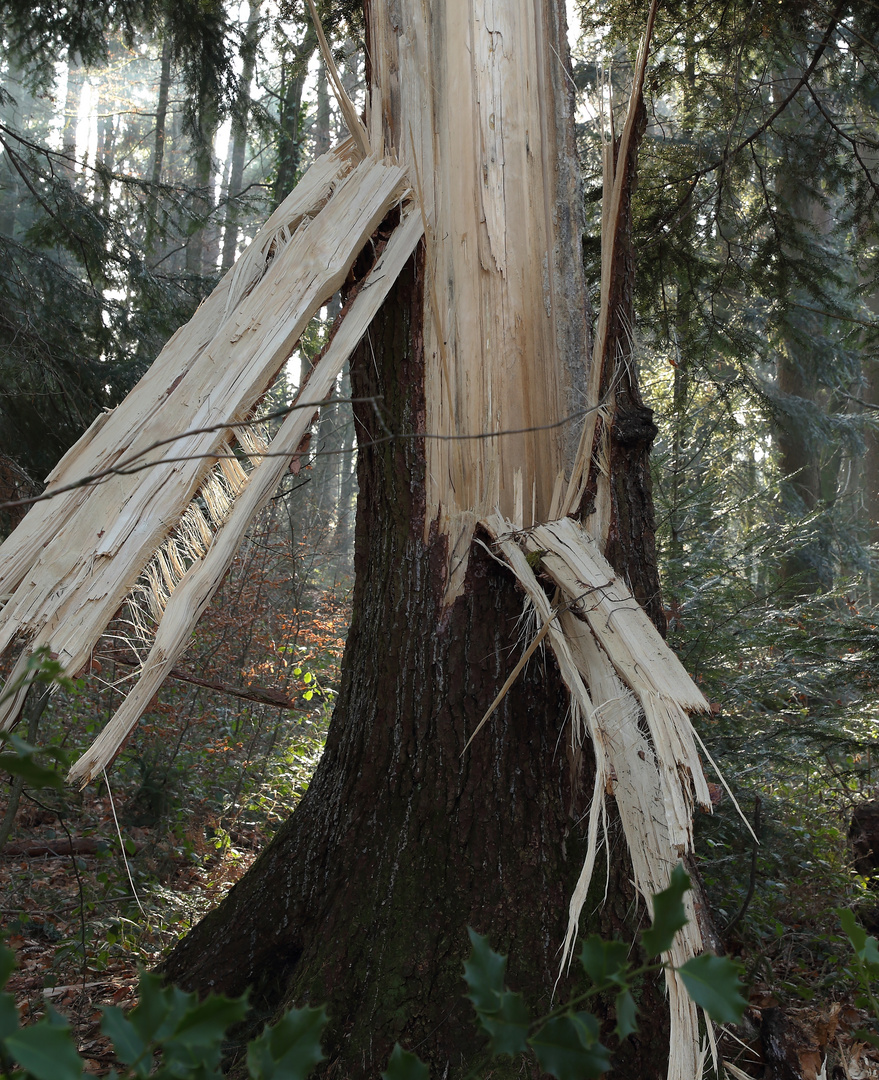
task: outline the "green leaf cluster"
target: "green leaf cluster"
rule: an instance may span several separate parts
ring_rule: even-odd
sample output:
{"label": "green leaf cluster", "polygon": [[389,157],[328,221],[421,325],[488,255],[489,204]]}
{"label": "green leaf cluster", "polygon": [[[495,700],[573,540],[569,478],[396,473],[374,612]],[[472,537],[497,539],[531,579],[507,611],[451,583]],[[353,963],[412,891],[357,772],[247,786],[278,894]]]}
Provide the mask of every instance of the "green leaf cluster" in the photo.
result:
{"label": "green leaf cluster", "polygon": [[[600,1041],[600,1024],[595,1016],[576,1007],[587,998],[610,992],[614,995],[616,1022],[613,1031],[622,1040],[637,1032],[637,1007],[632,990],[644,975],[666,966],[659,962],[636,967],[631,958],[632,947],[624,942],[592,935],[584,942],[578,959],[592,986],[546,1017],[533,1019],[521,995],[510,991],[505,985],[506,957],[492,951],[486,939],[470,929],[472,953],[464,968],[469,997],[476,1011],[478,1022],[488,1036],[491,1058],[504,1054],[514,1056],[532,1049],[544,1071],[561,1080],[600,1076],[611,1068],[610,1050]],[[717,1023],[739,1023],[746,1005],[737,966],[727,958],[705,954],[692,959],[677,969],[691,998]],[[668,951],[678,931],[688,923],[682,897],[691,885],[682,865],[673,871],[668,888],[653,896],[653,923],[640,939],[645,954],[652,956]]]}
{"label": "green leaf cluster", "polygon": [[[583,945],[579,960],[591,986],[545,1017],[533,1017],[521,994],[506,987],[507,958],[491,949],[487,938],[470,929],[471,953],[464,966],[464,978],[477,1022],[488,1037],[488,1060],[477,1065],[477,1070],[502,1055],[512,1058],[532,1051],[544,1072],[561,1080],[599,1077],[611,1068],[611,1053],[602,1042],[599,1019],[578,1007],[585,999],[608,991],[616,995],[616,1035],[622,1040],[637,1031],[637,1008],[632,990],[643,975],[663,969],[661,961],[635,967],[629,945],[592,936]],[[227,1029],[246,1018],[247,995],[232,999],[214,994],[202,1000],[144,971],[139,980],[139,1004],[127,1014],[117,1007],[105,1007],[101,1030],[110,1038],[125,1071],[111,1073],[111,1080],[222,1080],[221,1063]],[[22,1030],[12,995],[0,992],[0,1069],[15,1080],[78,1080],[84,1072],[66,1021],[50,1008],[44,1018]],[[328,1019],[324,1008],[291,1009],[247,1045],[246,1067],[251,1080],[304,1080],[324,1058],[320,1040]],[[678,968],[690,996],[717,1022],[739,1022],[745,1006],[737,967],[726,958],[703,954]],[[667,951],[679,929],[687,922],[682,897],[690,885],[682,866],[675,869],[669,888],[653,897],[654,921],[641,938],[647,954]],[[381,1080],[429,1080],[428,1066],[397,1044]],[[853,938],[858,958],[872,975],[879,973],[879,953],[874,939]],[[13,952],[0,946],[0,987],[4,986],[14,966]],[[853,922],[844,924],[850,935],[858,932]]]}
{"label": "green leaf cluster", "polygon": [[[174,986],[164,987],[159,976],[142,973],[139,982],[139,1004],[127,1014],[115,1007],[105,1007],[101,1030],[111,1038],[117,1058],[127,1067],[120,1073],[112,1071],[109,1080],[222,1080],[221,1062],[227,1030],[244,1019],[247,1011],[247,995],[232,999],[214,994],[203,1000]],[[79,1080],[84,1071],[67,1022],[50,1007],[46,1016],[28,1027],[20,1028],[14,1000],[7,992],[0,994],[0,1069],[14,1080]],[[323,1008],[291,1009],[249,1044],[247,1055],[248,1075],[254,1080],[304,1080],[323,1057],[320,1040],[328,1018]],[[0,985],[4,985],[14,966],[13,952],[0,947]]]}
{"label": "green leaf cluster", "polygon": [[839,909],[837,913],[843,930],[853,949],[852,971],[861,991],[855,1002],[856,1006],[870,1011],[872,1019],[872,1030],[860,1030],[855,1035],[874,1046],[879,1046],[879,1003],[875,991],[875,985],[879,978],[879,945],[875,937],[867,935],[866,931],[858,924],[851,909]]}

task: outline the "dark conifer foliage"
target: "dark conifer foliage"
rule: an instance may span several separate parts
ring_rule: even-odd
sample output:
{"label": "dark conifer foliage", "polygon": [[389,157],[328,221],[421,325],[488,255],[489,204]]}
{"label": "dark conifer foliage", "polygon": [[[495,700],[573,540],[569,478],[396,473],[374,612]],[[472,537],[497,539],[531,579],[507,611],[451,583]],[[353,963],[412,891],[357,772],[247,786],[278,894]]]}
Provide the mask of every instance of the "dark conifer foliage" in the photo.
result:
{"label": "dark conifer foliage", "polygon": [[[688,3],[661,4],[648,92],[652,113],[641,153],[636,229],[639,322],[654,363],[673,367],[672,411],[685,414],[704,385],[712,385],[717,407],[732,421],[746,399],[767,424],[768,450],[787,479],[779,495],[779,515],[799,519],[830,510],[822,536],[808,540],[787,562],[793,590],[830,587],[837,572],[854,570],[859,560],[851,542],[864,536],[863,496],[850,471],[859,469],[874,420],[862,404],[867,378],[864,364],[876,349],[874,321],[866,301],[875,294],[876,152],[879,118],[875,74],[879,61],[876,11],[869,5],[790,3]],[[589,28],[614,42],[619,57],[613,80],[623,86],[648,4],[612,4]],[[683,463],[709,448],[677,444],[671,477],[678,477]],[[595,87],[598,72],[583,65],[581,80]],[[684,468],[687,483],[698,482],[698,469]],[[587,141],[586,158],[598,167]]]}
{"label": "dark conifer foliage", "polygon": [[[136,146],[125,147],[118,163],[107,156],[114,121],[105,123],[106,141],[90,160],[74,159],[76,116],[67,116],[63,148],[53,141],[51,106],[58,56],[68,58],[68,100],[77,108],[81,74],[125,52],[137,57],[136,45],[157,36],[170,42],[170,58],[181,91],[178,108],[189,141],[210,163],[212,130],[228,108],[236,86],[231,60],[232,38],[224,5],[218,2],[148,3],[53,5],[3,4],[0,13],[5,73],[0,124],[0,336],[0,439],[4,450],[35,476],[43,476],[103,408],[114,406],[136,381],[173,331],[193,310],[212,278],[188,280],[177,270],[172,236],[182,225],[168,220],[168,209],[183,201],[183,192],[153,176],[161,190],[151,190],[139,167]],[[162,251],[155,247],[157,229],[147,224],[165,204]]]}

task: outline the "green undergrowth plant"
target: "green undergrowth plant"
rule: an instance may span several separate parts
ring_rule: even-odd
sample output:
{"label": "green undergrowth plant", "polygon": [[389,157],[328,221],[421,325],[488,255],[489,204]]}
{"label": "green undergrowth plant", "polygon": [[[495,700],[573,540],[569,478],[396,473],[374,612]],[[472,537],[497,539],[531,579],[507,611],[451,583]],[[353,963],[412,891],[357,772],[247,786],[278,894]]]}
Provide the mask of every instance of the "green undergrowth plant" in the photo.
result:
{"label": "green undergrowth plant", "polygon": [[[560,1080],[579,1080],[599,1076],[612,1068],[611,1052],[602,1044],[599,1019],[581,1006],[596,995],[613,995],[616,1007],[615,1034],[622,1040],[638,1031],[637,983],[667,966],[658,957],[669,949],[677,932],[687,923],[682,897],[691,884],[684,870],[678,866],[667,889],[653,897],[654,921],[640,937],[644,953],[658,959],[639,966],[630,961],[631,943],[592,936],[584,942],[578,959],[591,985],[546,1016],[533,1017],[521,995],[505,986],[506,958],[491,949],[487,938],[470,929],[471,954],[464,966],[464,978],[477,1023],[487,1038],[486,1054],[467,1075],[473,1078],[488,1074],[493,1060],[533,1053],[543,1071]],[[110,1073],[111,1080],[220,1080],[226,1031],[247,1015],[247,994],[235,999],[214,995],[201,1000],[145,972],[140,975],[138,1005],[128,1014],[113,1006],[103,1008],[102,1030],[111,1040],[123,1071]],[[65,1020],[50,1007],[45,1017],[23,1029],[11,994],[0,994],[0,1069],[5,1080],[80,1080],[84,1068]],[[329,1018],[323,1008],[291,1009],[246,1046],[246,1071],[251,1080],[304,1080],[324,1058],[320,1039]],[[707,953],[691,959],[677,969],[692,999],[717,1023],[738,1023],[746,1006],[737,966],[728,959]],[[381,1080],[429,1080],[429,1067],[397,1044]],[[13,953],[0,948],[0,986],[4,985],[13,968]]]}
{"label": "green undergrowth plant", "polygon": [[875,937],[867,935],[866,931],[857,923],[855,916],[851,909],[839,909],[837,913],[843,930],[852,948],[852,953],[846,974],[853,979],[859,991],[855,1001],[856,1007],[866,1010],[870,1016],[870,1027],[856,1032],[855,1037],[875,1047],[879,1047],[879,1000],[876,995],[876,986],[879,981],[879,945]]}

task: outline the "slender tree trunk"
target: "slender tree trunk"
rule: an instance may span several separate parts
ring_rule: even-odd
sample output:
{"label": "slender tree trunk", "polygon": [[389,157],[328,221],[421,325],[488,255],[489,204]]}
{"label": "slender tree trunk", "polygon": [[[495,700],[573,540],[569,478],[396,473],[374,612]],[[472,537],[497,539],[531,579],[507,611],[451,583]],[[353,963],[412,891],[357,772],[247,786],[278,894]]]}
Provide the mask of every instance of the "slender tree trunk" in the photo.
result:
{"label": "slender tree trunk", "polygon": [[210,218],[214,202],[213,189],[213,143],[216,132],[216,121],[211,104],[207,103],[201,111],[202,121],[200,125],[199,140],[194,149],[194,173],[192,190],[190,198],[191,227],[194,231],[185,248],[185,264],[187,272],[195,276],[201,276],[211,272],[213,264],[211,257],[212,240]]}
{"label": "slender tree trunk", "polygon": [[[353,396],[373,401],[355,407],[359,443],[354,605],[339,697],[323,758],[300,806],[228,898],[182,941],[163,965],[165,976],[185,986],[236,992],[251,984],[257,1010],[266,1017],[284,1003],[326,1002],[332,1021],[326,1041],[326,1075],[353,1080],[379,1075],[396,1040],[417,1051],[436,1077],[461,1078],[476,1061],[484,1041],[473,1027],[461,977],[469,924],[510,955],[509,980],[538,1009],[549,1011],[572,886],[583,864],[583,791],[590,790],[591,754],[564,755],[568,697],[552,660],[530,664],[469,750],[464,745],[520,656],[519,624],[523,603],[512,576],[485,551],[477,521],[496,506],[527,525],[547,518],[555,483],[580,435],[557,421],[580,406],[588,339],[580,251],[580,218],[562,4],[517,0],[498,9],[479,0],[451,0],[443,7],[404,0],[392,12],[377,3],[367,8],[371,143],[409,163],[428,226],[424,244],[373,324],[351,368]],[[619,1053],[620,1074],[647,1080],[664,1075],[668,1019],[659,985],[644,987],[644,1027]],[[595,916],[605,881],[597,880],[582,921],[624,935],[632,913],[631,872],[618,829],[613,825],[609,903]],[[363,274],[376,254],[371,244],[354,274]]]}
{"label": "slender tree trunk", "polygon": [[[865,430],[865,449],[863,465],[863,502],[869,542],[873,545],[879,545],[879,434],[875,428],[871,427]],[[879,417],[879,362],[866,352],[862,362],[865,382],[864,399],[874,410]],[[874,314],[879,315],[879,297],[872,297],[867,301]]]}
{"label": "slender tree trunk", "polygon": [[256,50],[259,33],[261,0],[251,0],[242,51],[243,61],[240,88],[232,123],[232,145],[221,265],[224,272],[231,266],[236,258],[238,237],[238,222],[240,210],[238,199],[242,192],[248,136],[248,121],[250,106],[250,90],[256,66]]}
{"label": "slender tree trunk", "polygon": [[327,72],[322,64],[317,73],[317,84],[316,89],[317,107],[314,134],[315,158],[329,150],[331,144],[330,129],[331,116]]}
{"label": "slender tree trunk", "polygon": [[[813,234],[826,232],[826,212],[801,184],[802,169],[782,158],[776,188],[781,206],[789,216],[790,242],[784,245],[784,256],[793,267],[788,272],[788,300],[793,301],[785,316],[777,358],[776,383],[780,395],[783,413],[777,426],[775,436],[783,482],[783,490],[790,513],[794,519],[810,514],[818,507],[821,499],[820,472],[823,439],[810,421],[809,413],[818,405],[818,387],[810,348],[817,316],[796,306],[799,298],[809,299],[806,289],[798,282],[795,269],[804,249],[816,244]],[[813,593],[832,582],[823,578],[821,566],[827,562],[816,542],[786,554],[782,567],[786,590],[791,595]],[[792,116],[802,125],[809,121],[808,111],[792,106]],[[801,68],[791,68],[780,85],[790,85],[800,76]]]}
{"label": "slender tree trunk", "polygon": [[169,104],[172,66],[172,42],[166,27],[163,37],[156,111],[156,119],[149,193],[145,244],[147,252],[152,252],[160,229],[160,189],[165,151],[167,117]]}
{"label": "slender tree trunk", "polygon": [[279,204],[295,186],[300,167],[302,147],[301,121],[302,96],[309,61],[317,46],[317,37],[313,27],[309,24],[302,42],[295,51],[291,59],[286,62],[286,78],[283,84],[278,123],[279,130],[278,147],[278,167],[273,194],[275,205]]}
{"label": "slender tree trunk", "polygon": [[84,81],[84,72],[78,53],[69,57],[67,65],[67,81],[64,114],[64,124],[62,136],[62,164],[70,179],[71,185],[75,183],[75,169],[77,145],[76,138],[78,116]]}

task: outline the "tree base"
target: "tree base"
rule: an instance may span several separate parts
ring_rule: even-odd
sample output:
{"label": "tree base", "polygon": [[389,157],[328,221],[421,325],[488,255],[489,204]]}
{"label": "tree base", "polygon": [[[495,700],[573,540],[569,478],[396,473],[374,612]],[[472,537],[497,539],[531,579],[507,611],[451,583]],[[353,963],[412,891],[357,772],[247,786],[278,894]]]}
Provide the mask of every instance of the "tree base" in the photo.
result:
{"label": "tree base", "polygon": [[[568,905],[586,848],[581,820],[591,788],[590,754],[569,754],[566,690],[550,655],[533,659],[466,753],[465,744],[521,654],[520,626],[523,602],[509,573],[478,544],[473,547],[463,592],[451,607],[443,608],[447,556],[445,537],[423,538],[424,448],[416,438],[371,443],[374,412],[361,409],[360,498],[357,522],[354,615],[345,654],[341,689],[323,757],[302,803],[228,897],[183,939],[161,967],[165,977],[189,989],[237,994],[250,987],[255,1020],[269,1020],[285,1005],[326,1004],[331,1020],[325,1040],[325,1076],[372,1079],[384,1069],[396,1041],[429,1063],[433,1077],[463,1077],[483,1055],[485,1043],[464,993],[463,964],[470,952],[467,926],[489,936],[493,949],[509,955],[508,985],[522,992],[536,1016],[551,1010]],[[395,400],[405,389],[420,386],[420,341],[413,316],[420,308],[420,274],[413,271],[371,329],[372,349],[352,370],[354,396],[378,398],[418,431],[420,402]],[[667,1022],[661,983],[643,989],[642,1032],[620,1049],[618,1068],[642,1080],[662,1076],[667,1055]],[[635,908],[623,836],[612,830],[610,901],[598,912],[602,930],[631,940]],[[598,909],[605,885],[600,874],[586,914]],[[572,982],[561,980],[554,1002],[564,1001]]]}

